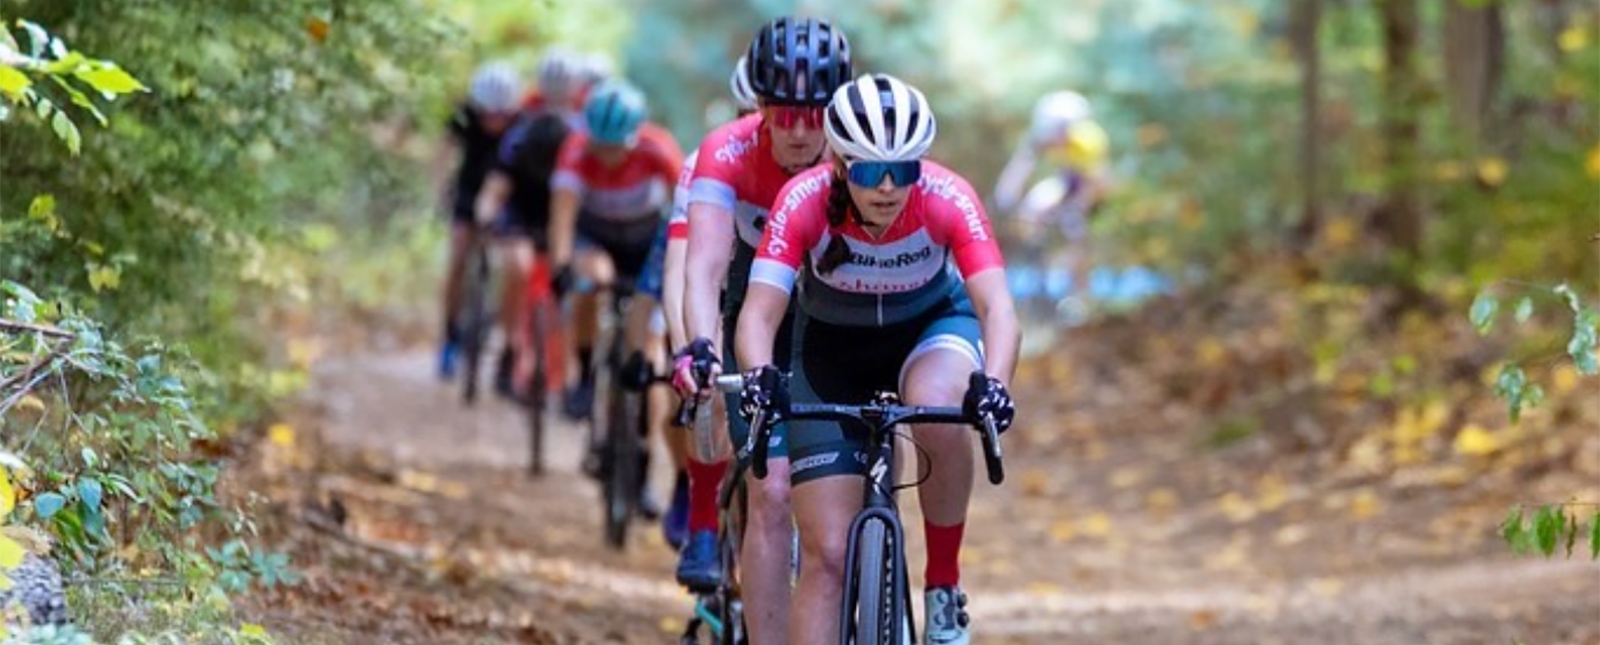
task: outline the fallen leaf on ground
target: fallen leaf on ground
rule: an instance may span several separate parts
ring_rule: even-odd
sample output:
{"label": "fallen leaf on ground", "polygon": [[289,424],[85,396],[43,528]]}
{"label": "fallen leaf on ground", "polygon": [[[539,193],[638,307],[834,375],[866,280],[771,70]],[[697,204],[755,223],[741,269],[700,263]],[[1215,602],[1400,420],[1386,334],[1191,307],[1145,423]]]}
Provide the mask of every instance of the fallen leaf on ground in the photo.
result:
{"label": "fallen leaf on ground", "polygon": [[1376,495],[1371,489],[1360,491],[1350,503],[1349,512],[1352,518],[1359,521],[1369,519],[1377,515],[1381,510],[1381,503]]}
{"label": "fallen leaf on ground", "polygon": [[1243,496],[1236,492],[1229,492],[1218,500],[1219,509],[1229,520],[1235,523],[1242,523],[1254,518],[1258,512]]}
{"label": "fallen leaf on ground", "polygon": [[1110,516],[1103,512],[1097,512],[1084,519],[1082,523],[1082,531],[1086,536],[1098,538],[1103,538],[1110,535],[1112,531],[1112,522]]}
{"label": "fallen leaf on ground", "polygon": [[1169,514],[1177,509],[1180,503],[1178,496],[1171,488],[1159,488],[1148,493],[1145,500],[1146,507],[1150,512],[1162,515]]}
{"label": "fallen leaf on ground", "polygon": [[1459,454],[1471,456],[1485,456],[1493,453],[1500,448],[1497,436],[1477,424],[1469,424],[1460,431],[1454,440],[1454,450]]}
{"label": "fallen leaf on ground", "polygon": [[1188,622],[1191,628],[1198,631],[1210,629],[1216,625],[1218,621],[1218,616],[1216,612],[1212,610],[1207,609],[1205,610],[1198,610],[1190,613]]}
{"label": "fallen leaf on ground", "polygon": [[286,448],[294,446],[295,441],[295,431],[293,427],[286,423],[276,423],[269,427],[268,436],[270,442],[275,445]]}
{"label": "fallen leaf on ground", "polygon": [[1073,522],[1069,520],[1061,520],[1052,524],[1050,531],[1051,539],[1057,542],[1067,542],[1072,540],[1077,534],[1077,530]]}

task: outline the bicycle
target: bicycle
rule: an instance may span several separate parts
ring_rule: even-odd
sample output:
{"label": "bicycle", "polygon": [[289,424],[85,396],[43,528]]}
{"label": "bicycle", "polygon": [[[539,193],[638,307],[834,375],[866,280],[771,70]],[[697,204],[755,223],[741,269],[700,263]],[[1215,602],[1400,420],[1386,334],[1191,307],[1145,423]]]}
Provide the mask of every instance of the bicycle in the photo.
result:
{"label": "bicycle", "polygon": [[559,306],[550,287],[550,271],[542,253],[535,261],[530,276],[529,301],[526,306],[529,316],[525,349],[531,352],[532,374],[519,401],[523,406],[527,417],[530,445],[530,475],[538,476],[544,473],[544,449],[545,417],[551,384],[562,382],[562,357],[565,347],[561,335]]}
{"label": "bicycle", "polygon": [[[749,645],[743,617],[743,607],[738,577],[737,564],[747,506],[745,475],[750,465],[749,456],[737,456],[719,484],[717,550],[722,574],[720,583],[712,589],[690,589],[696,595],[693,615],[687,622],[679,645],[702,645],[700,638],[702,628],[710,638],[704,645]],[[680,411],[677,424],[686,428],[698,418],[699,402],[691,399]]]}
{"label": "bicycle", "polygon": [[482,355],[495,321],[495,312],[490,308],[489,297],[493,284],[493,277],[486,238],[489,232],[480,227],[470,249],[466,273],[463,277],[462,296],[456,319],[464,364],[461,371],[462,381],[462,401],[468,405],[473,405],[477,399]]}
{"label": "bicycle", "polygon": [[624,361],[624,334],[621,328],[632,301],[633,285],[624,281],[597,290],[611,293],[609,316],[602,317],[600,334],[595,343],[597,364],[595,372],[596,399],[605,401],[604,414],[591,414],[589,420],[589,458],[596,458],[598,463],[584,464],[584,470],[598,477],[601,483],[605,540],[613,549],[625,549],[630,520],[637,515],[648,461],[648,447],[644,442],[648,435],[647,394],[651,385],[670,382],[670,374],[655,374],[641,353]]}
{"label": "bicycle", "polygon": [[[865,501],[850,527],[845,565],[848,578],[841,598],[839,643],[854,645],[897,645],[916,641],[904,547],[904,534],[896,504],[895,427],[904,423],[946,423],[968,425],[981,431],[988,481],[996,486],[1004,481],[1003,454],[993,417],[972,418],[961,407],[903,406],[893,392],[881,392],[869,403],[857,405],[822,404],[791,404],[782,417],[786,420],[821,420],[842,422],[850,430],[867,433],[868,445]],[[759,479],[766,477],[766,455],[771,428],[763,409],[751,421],[751,433],[739,451],[740,459],[751,459],[752,474]],[[736,392],[743,389],[744,377],[736,374],[717,377],[716,384],[721,391]],[[971,387],[983,387],[982,374],[973,374]]]}

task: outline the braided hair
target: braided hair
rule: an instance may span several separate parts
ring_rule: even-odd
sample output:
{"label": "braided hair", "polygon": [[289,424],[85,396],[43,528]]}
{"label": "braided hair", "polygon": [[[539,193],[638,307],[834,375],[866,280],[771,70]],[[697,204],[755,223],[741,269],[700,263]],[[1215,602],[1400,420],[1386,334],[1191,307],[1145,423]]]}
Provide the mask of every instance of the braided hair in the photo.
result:
{"label": "braided hair", "polygon": [[[830,228],[837,229],[843,226],[847,217],[860,218],[852,203],[847,183],[841,173],[836,170],[832,175],[826,207],[826,216]],[[817,271],[824,275],[828,275],[851,258],[852,252],[843,234],[834,234],[816,266]]]}

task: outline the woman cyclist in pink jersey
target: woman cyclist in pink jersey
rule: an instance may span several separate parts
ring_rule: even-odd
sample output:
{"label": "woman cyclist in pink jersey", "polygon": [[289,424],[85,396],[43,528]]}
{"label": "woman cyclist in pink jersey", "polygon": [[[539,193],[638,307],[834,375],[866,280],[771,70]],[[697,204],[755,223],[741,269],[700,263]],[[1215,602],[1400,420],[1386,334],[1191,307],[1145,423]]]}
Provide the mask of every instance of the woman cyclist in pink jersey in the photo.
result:
{"label": "woman cyclist in pink jersey", "polygon": [[[746,53],[750,84],[760,103],[760,112],[717,128],[702,143],[689,197],[689,252],[687,261],[684,321],[691,343],[681,351],[676,382],[684,394],[709,399],[713,392],[704,378],[735,366],[729,344],[744,292],[747,271],[773,198],[789,177],[823,160],[822,111],[833,91],[851,78],[850,47],[842,30],[822,19],[783,17],[761,26]],[[741,586],[752,643],[782,643],[787,630],[792,525],[786,476],[788,465],[780,435],[776,434],[768,469],[778,475],[748,482],[750,508],[740,553]],[[679,580],[714,584],[718,578],[714,530],[692,530],[679,571]],[[728,462],[691,463],[691,490],[713,496]],[[743,443],[748,427],[729,418],[734,444]],[[788,326],[784,325],[779,361],[787,363]],[[691,375],[693,365],[707,366],[706,373]]]}
{"label": "woman cyclist in pink jersey", "polygon": [[[681,150],[670,132],[646,121],[646,104],[642,93],[624,80],[602,82],[586,99],[584,112],[589,132],[571,135],[562,145],[551,181],[550,257],[557,294],[566,292],[579,275],[599,286],[609,287],[620,281],[636,285],[648,259],[656,233],[671,201],[671,193],[684,164]],[[569,417],[586,418],[592,405],[594,378],[593,346],[597,329],[597,294],[584,294],[576,303],[571,331],[577,348],[579,380],[567,403]],[[628,325],[625,357],[639,351],[652,355],[646,346],[648,325]],[[646,495],[639,500],[644,516],[656,517],[660,506]],[[666,417],[651,414],[652,431],[657,437]],[[630,309],[647,324],[650,307]],[[596,460],[586,460],[591,470]]]}
{"label": "woman cyclist in pink jersey", "polygon": [[[1007,386],[1021,339],[1000,252],[980,198],[963,177],[925,157],[937,131],[932,110],[918,89],[887,75],[863,76],[838,91],[827,108],[825,130],[834,161],[795,176],[777,197],[754,261],[735,339],[741,366],[749,366],[740,414],[751,415],[787,395],[762,390],[758,375],[774,369],[774,341],[795,287],[805,322],[796,350],[805,378],[795,380],[795,402],[866,403],[876,391],[897,391],[908,405],[959,406],[992,416],[1003,431],[1015,416]],[[837,423],[792,423],[789,433],[793,505],[801,531],[801,571],[792,611],[790,645],[822,645],[836,639],[847,531],[863,499],[863,479],[856,476],[866,467],[853,456],[866,449],[857,434],[844,432]],[[974,471],[971,431],[961,426],[921,425],[913,429],[915,440],[931,455],[929,469],[920,491],[927,547],[925,644],[966,645],[969,641],[958,559]],[[970,390],[968,376],[976,369],[986,375],[984,387]]]}

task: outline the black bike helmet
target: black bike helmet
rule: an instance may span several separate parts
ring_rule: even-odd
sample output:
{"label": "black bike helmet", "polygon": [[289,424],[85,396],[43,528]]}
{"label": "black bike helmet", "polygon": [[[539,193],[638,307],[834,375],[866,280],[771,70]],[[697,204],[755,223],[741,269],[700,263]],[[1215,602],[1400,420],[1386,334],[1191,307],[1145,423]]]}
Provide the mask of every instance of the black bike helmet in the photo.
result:
{"label": "black bike helmet", "polygon": [[747,54],[749,81],[756,95],[765,101],[778,104],[822,107],[827,105],[836,89],[850,81],[853,77],[849,43],[842,30],[821,19],[782,17],[763,25],[752,41]]}

